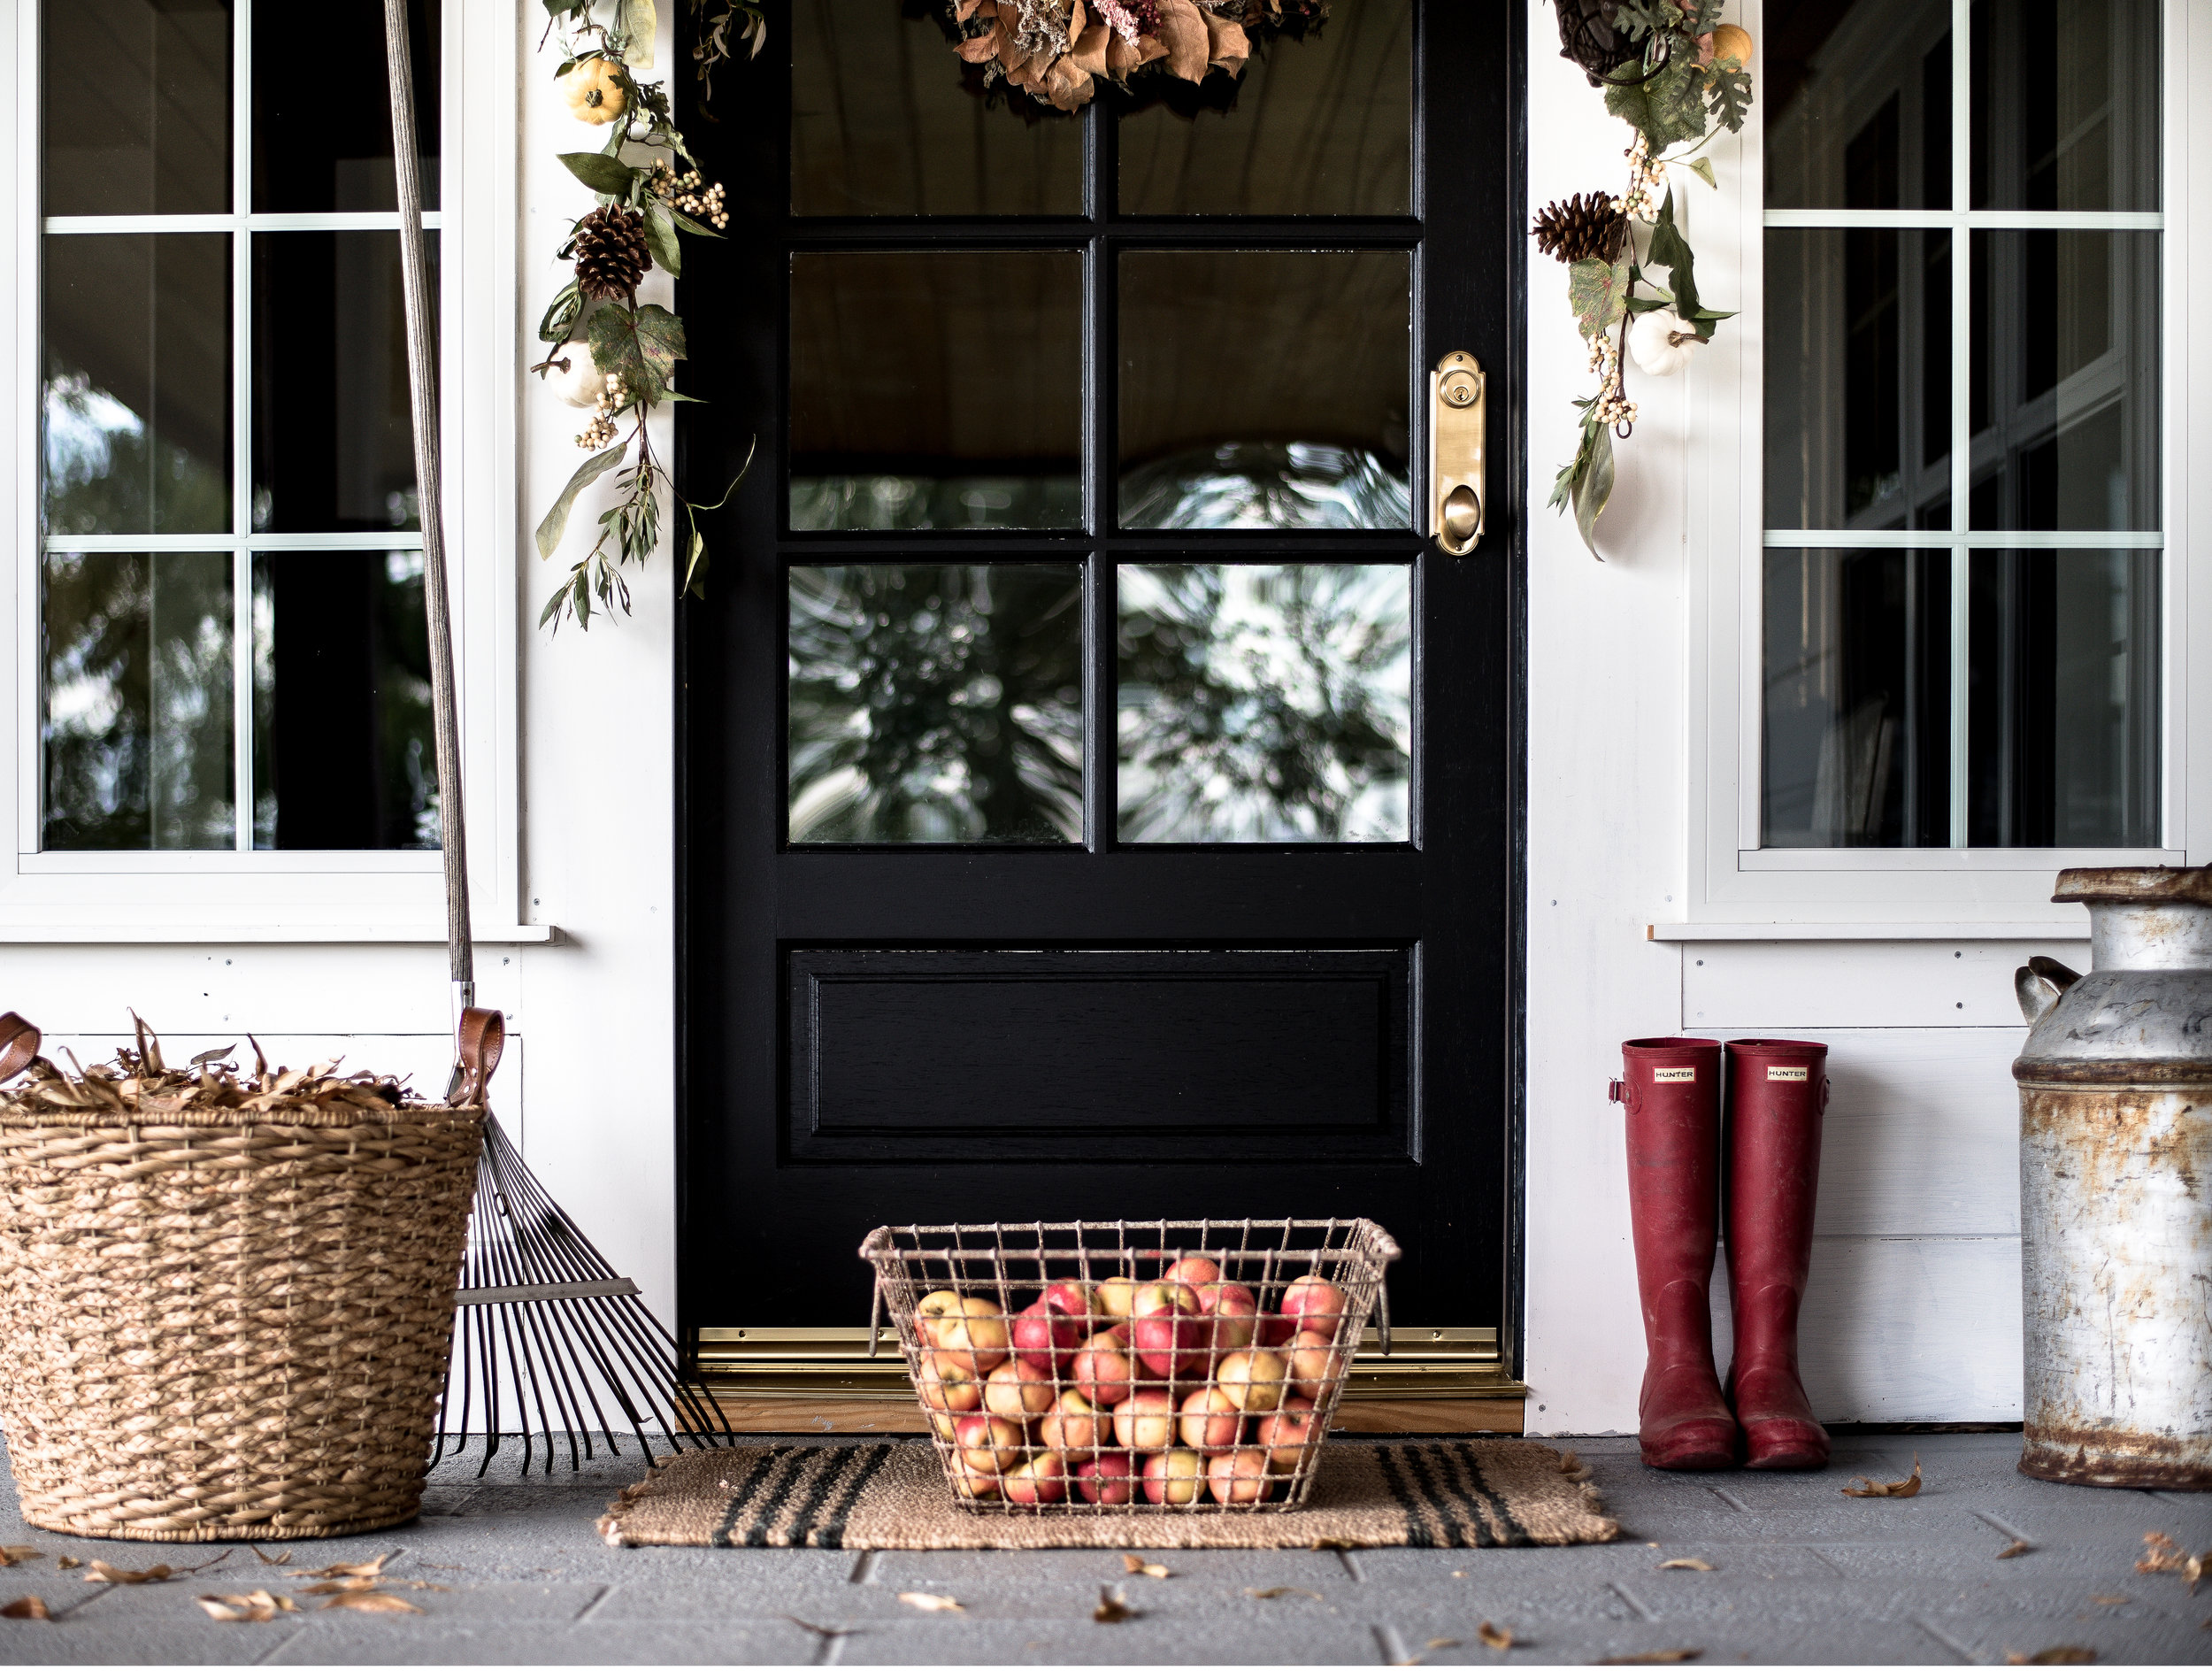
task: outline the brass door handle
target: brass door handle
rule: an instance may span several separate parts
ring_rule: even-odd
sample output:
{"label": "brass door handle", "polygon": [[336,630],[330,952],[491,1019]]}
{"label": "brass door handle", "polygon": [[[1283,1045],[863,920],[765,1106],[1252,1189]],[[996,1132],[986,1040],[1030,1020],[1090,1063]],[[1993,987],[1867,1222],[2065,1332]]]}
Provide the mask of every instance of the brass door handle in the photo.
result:
{"label": "brass door handle", "polygon": [[1486,380],[1477,360],[1465,351],[1454,351],[1439,362],[1431,377],[1430,473],[1430,531],[1445,552],[1461,557],[1473,550],[1486,527],[1485,435],[1486,426]]}

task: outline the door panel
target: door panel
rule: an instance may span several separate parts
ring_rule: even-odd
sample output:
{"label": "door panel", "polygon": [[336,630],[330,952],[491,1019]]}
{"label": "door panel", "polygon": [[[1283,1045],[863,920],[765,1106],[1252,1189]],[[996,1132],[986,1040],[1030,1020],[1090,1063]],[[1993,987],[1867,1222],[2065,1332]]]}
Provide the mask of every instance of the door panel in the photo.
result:
{"label": "door panel", "polygon": [[[759,439],[754,466],[710,530],[716,569],[680,619],[681,1317],[690,1329],[856,1324],[869,1308],[858,1241],[879,1222],[1371,1215],[1406,1248],[1392,1287],[1399,1321],[1510,1328],[1519,686],[1517,12],[1398,0],[1334,0],[1325,24],[1256,53],[1241,84],[1138,82],[1067,117],[968,85],[927,8],[907,0],[803,0],[772,11],[772,49],[703,133],[703,164],[732,189],[733,237],[693,258],[680,286],[691,340],[679,437],[685,481],[710,500]],[[1428,367],[1462,349],[1486,369],[1495,476],[1482,544],[1455,560],[1417,533]]]}

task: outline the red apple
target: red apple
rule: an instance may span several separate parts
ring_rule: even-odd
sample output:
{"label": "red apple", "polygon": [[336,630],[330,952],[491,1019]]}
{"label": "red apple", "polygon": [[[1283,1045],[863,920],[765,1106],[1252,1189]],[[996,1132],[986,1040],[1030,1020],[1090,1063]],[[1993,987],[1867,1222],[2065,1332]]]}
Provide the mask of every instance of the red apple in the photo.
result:
{"label": "red apple", "polygon": [[1258,1317],[1256,1343],[1264,1348],[1278,1348],[1287,1344],[1296,1331],[1297,1326],[1294,1319],[1275,1312],[1263,1312]]}
{"label": "red apple", "polygon": [[1187,1505],[1197,1502],[1206,1489],[1206,1466],[1203,1458],[1191,1451],[1171,1451],[1148,1457],[1143,1466],[1141,1482],[1147,1500],[1156,1505]]}
{"label": "red apple", "polygon": [[1126,1352],[1126,1343],[1119,1331],[1107,1331],[1092,1336],[1077,1351],[1071,1362],[1071,1377],[1078,1391],[1095,1407],[1110,1410],[1129,1397],[1135,1382],[1136,1370]]}
{"label": "red apple", "polygon": [[1245,1414],[1222,1389],[1210,1385],[1190,1394],[1184,1401],[1179,1413],[1179,1436],[1184,1444],[1200,1451],[1213,1452],[1227,1450],[1239,1443]]}
{"label": "red apple", "polygon": [[1099,1314],[1110,1319],[1125,1320],[1133,1315],[1133,1297],[1138,1285],[1132,1278],[1117,1276],[1097,1283],[1094,1294]]}
{"label": "red apple", "polygon": [[1182,1258],[1163,1273],[1162,1281],[1183,1283],[1194,1289],[1218,1282],[1222,1274],[1221,1266],[1215,1260],[1202,1254]]}
{"label": "red apple", "polygon": [[1344,1359],[1334,1351],[1330,1337],[1312,1331],[1302,1331],[1294,1338],[1286,1351],[1290,1374],[1298,1393],[1318,1405],[1326,1402],[1326,1395],[1344,1374]]}
{"label": "red apple", "polygon": [[1234,1351],[1221,1359],[1215,1374],[1220,1389],[1244,1413],[1259,1413],[1276,1410],[1285,1394],[1288,1368],[1284,1359],[1273,1351]]}
{"label": "red apple", "polygon": [[1310,1274],[1295,1279],[1286,1289],[1280,1306],[1281,1313],[1294,1320],[1299,1333],[1312,1332],[1333,1338],[1344,1309],[1345,1297],[1341,1289],[1319,1275]]}
{"label": "red apple", "polygon": [[1248,1505],[1263,1501],[1269,1493],[1269,1453],[1264,1451],[1248,1448],[1213,1457],[1208,1464],[1208,1484],[1215,1501],[1225,1505]]}
{"label": "red apple", "polygon": [[1119,1506],[1133,1502],[1137,1489],[1137,1470],[1133,1458],[1123,1452],[1103,1452],[1075,1466],[1074,1484],[1077,1493],[1087,1503]]}
{"label": "red apple", "polygon": [[1006,1361],[1010,1354],[1010,1336],[1008,1323],[996,1305],[986,1301],[970,1299],[964,1302],[964,1315],[945,1317],[936,1329],[941,1365],[982,1375]]}
{"label": "red apple", "polygon": [[1051,1410],[1056,1397],[1050,1372],[1018,1356],[992,1370],[983,1385],[983,1406],[990,1413],[1025,1427]]}
{"label": "red apple", "polygon": [[1000,1473],[1012,1466],[1020,1459],[1026,1437],[1021,1427],[997,1416],[972,1415],[962,1418],[956,1427],[955,1442],[960,1448],[959,1458],[978,1473]]}
{"label": "red apple", "polygon": [[1197,1288],[1202,1312],[1210,1319],[1212,1348],[1217,1354],[1252,1345],[1258,1328],[1256,1301],[1250,1289],[1236,1283],[1214,1283]]}
{"label": "red apple", "polygon": [[955,1290],[941,1289],[927,1295],[918,1303],[914,1315],[914,1327],[917,1338],[925,1345],[935,1346],[936,1333],[944,1318],[963,1314],[964,1299]]}
{"label": "red apple", "polygon": [[1114,1407],[1114,1430],[1117,1442],[1128,1450],[1144,1454],[1166,1450],[1174,1441],[1177,1416],[1175,1401],[1164,1388],[1141,1388]]}
{"label": "red apple", "polygon": [[1099,1314],[1096,1300],[1093,1290],[1087,1283],[1079,1281],[1064,1280],[1050,1283],[1041,1296],[1043,1302],[1052,1309],[1072,1318],[1084,1326],[1084,1333],[1089,1333],[1089,1320]]}
{"label": "red apple", "polygon": [[1163,1281],[1138,1285],[1133,1296],[1130,1316],[1133,1320],[1164,1310],[1172,1309],[1187,1314],[1196,1315],[1202,1307],[1195,1289],[1179,1282]]}
{"label": "red apple", "polygon": [[1033,1457],[1002,1476],[1001,1488],[1008,1503],[1033,1505],[1064,1502],[1068,1491],[1068,1466],[1059,1455],[1049,1451]]}
{"label": "red apple", "polygon": [[1083,1320],[1067,1315],[1041,1298],[1017,1313],[1010,1322],[1011,1344],[1017,1352],[1034,1362],[1063,1372],[1084,1337]]}
{"label": "red apple", "polygon": [[1254,1434],[1257,1443],[1268,1451],[1277,1471],[1294,1472],[1309,1455],[1318,1436],[1318,1413],[1310,1400],[1294,1394],[1287,1396],[1278,1412],[1261,1417]]}
{"label": "red apple", "polygon": [[952,1461],[951,1483],[956,1496],[972,1499],[996,1500],[1001,1495],[1001,1482],[997,1474],[979,1472],[966,1462],[962,1455],[956,1454]]}
{"label": "red apple", "polygon": [[1082,1462],[1104,1443],[1107,1418],[1077,1391],[1064,1392],[1038,1425],[1039,1438],[1046,1447],[1072,1462]]}
{"label": "red apple", "polygon": [[1211,1328],[1207,1320],[1169,1305],[1139,1316],[1132,1325],[1132,1340],[1139,1362],[1155,1375],[1166,1377],[1202,1369],[1208,1360]]}
{"label": "red apple", "polygon": [[922,1405],[931,1417],[933,1428],[948,1440],[953,1436],[953,1424],[961,1415],[979,1411],[984,1402],[984,1385],[965,1371],[946,1371],[940,1363],[939,1355],[932,1353],[921,1358],[922,1373],[915,1378],[918,1396]]}

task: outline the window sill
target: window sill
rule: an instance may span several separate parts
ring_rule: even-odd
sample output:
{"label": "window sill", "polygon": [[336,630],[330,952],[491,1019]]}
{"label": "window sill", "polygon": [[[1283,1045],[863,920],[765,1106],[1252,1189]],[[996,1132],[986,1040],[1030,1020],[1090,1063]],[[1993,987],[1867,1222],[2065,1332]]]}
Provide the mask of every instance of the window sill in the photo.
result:
{"label": "window sill", "polygon": [[1652,923],[1646,926],[1647,941],[1676,943],[1761,942],[1782,943],[1827,942],[2023,943],[2085,942],[2089,935],[2085,911],[2078,910],[2070,917],[2043,921],[1992,921],[1825,922],[1730,921]]}
{"label": "window sill", "polygon": [[[444,944],[447,935],[442,926],[232,921],[198,925],[99,925],[79,920],[65,924],[0,923],[0,944],[143,945],[326,944]],[[476,944],[555,944],[565,941],[559,928],[548,924],[478,927],[472,938]]]}

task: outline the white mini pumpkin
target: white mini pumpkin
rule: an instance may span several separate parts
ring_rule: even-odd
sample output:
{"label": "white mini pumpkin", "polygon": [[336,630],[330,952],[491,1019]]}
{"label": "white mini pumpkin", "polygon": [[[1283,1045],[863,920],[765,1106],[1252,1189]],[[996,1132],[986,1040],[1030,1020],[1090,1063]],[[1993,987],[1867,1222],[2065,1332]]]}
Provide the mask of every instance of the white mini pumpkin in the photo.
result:
{"label": "white mini pumpkin", "polygon": [[1693,327],[1671,309],[1661,308],[1640,314],[1629,331],[1629,347],[1632,357],[1643,373],[1655,377],[1671,376],[1686,369],[1702,343]]}
{"label": "white mini pumpkin", "polygon": [[[589,346],[582,341],[570,340],[550,353],[553,365],[544,375],[545,386],[564,403],[580,408],[592,408],[605,389],[605,381],[596,368]],[[557,364],[566,361],[565,371]]]}

